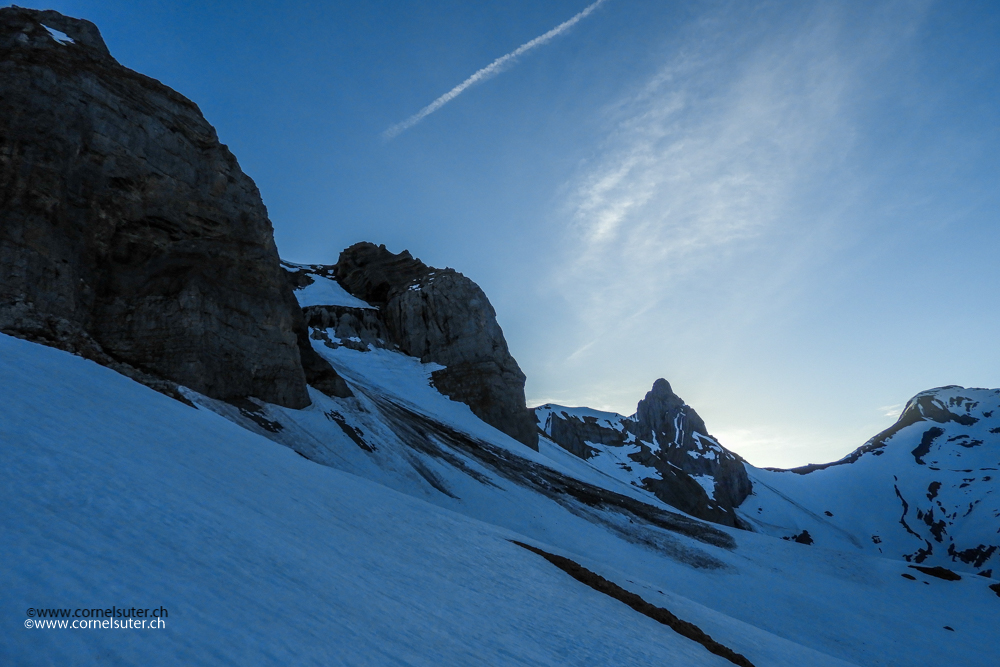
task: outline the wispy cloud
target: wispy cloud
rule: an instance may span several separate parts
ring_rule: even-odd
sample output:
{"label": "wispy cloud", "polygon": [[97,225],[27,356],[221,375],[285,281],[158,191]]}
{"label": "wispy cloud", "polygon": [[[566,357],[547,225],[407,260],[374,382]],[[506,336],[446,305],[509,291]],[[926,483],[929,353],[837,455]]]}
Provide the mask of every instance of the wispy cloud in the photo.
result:
{"label": "wispy cloud", "polygon": [[886,417],[897,418],[901,415],[904,404],[895,404],[893,405],[883,406],[878,408],[878,411],[882,413]]}
{"label": "wispy cloud", "polygon": [[579,176],[567,201],[575,247],[563,271],[563,277],[602,310],[610,303],[629,315],[659,298],[681,276],[714,264],[791,220],[788,214],[799,191],[826,166],[837,160],[852,140],[852,127],[844,109],[851,82],[851,65],[838,55],[835,26],[821,22],[783,42],[732,46],[705,39],[708,48],[685,50],[656,74],[642,89],[613,110],[614,124],[604,147]]}
{"label": "wispy cloud", "polygon": [[840,207],[851,207],[860,187],[844,166],[852,157],[857,134],[857,115],[866,69],[876,67],[881,54],[868,43],[845,49],[846,29],[835,8],[796,15],[794,25],[737,27],[729,15],[703,21],[679,37],[673,57],[606,111],[606,137],[565,186],[561,207],[567,234],[553,259],[550,288],[579,319],[571,344],[562,348],[562,364],[591,365],[617,356],[635,340],[655,340],[667,350],[700,345],[708,335],[720,359],[769,314],[783,317],[780,304],[792,299],[802,276],[830,243],[839,243]]}
{"label": "wispy cloud", "polygon": [[698,276],[702,288],[712,289],[703,277],[770,252],[781,261],[757,276],[765,289],[785,290],[811,252],[820,254],[846,220],[836,216],[864,186],[846,165],[852,156],[865,97],[873,94],[868,76],[908,38],[922,16],[924,7],[892,2],[871,13],[869,26],[859,27],[859,16],[830,5],[795,13],[783,24],[760,20],[733,3],[679,35],[674,56],[607,111],[607,137],[567,186],[563,204],[569,235],[556,280],[585,319],[619,322],[656,308],[657,301],[672,295],[684,279]]}
{"label": "wispy cloud", "polygon": [[482,82],[498,74],[511,65],[521,56],[527,52],[546,43],[555,37],[571,28],[594,11],[607,0],[597,0],[576,15],[540,36],[533,39],[476,72],[464,81],[407,119],[386,129],[382,134],[383,140],[388,141],[411,128],[455,98],[474,84]]}

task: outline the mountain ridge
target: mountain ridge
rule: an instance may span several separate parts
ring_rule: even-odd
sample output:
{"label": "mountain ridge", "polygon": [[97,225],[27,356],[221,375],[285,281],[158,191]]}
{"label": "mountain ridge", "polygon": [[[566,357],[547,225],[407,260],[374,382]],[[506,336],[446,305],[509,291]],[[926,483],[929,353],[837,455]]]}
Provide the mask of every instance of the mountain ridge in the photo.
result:
{"label": "mountain ridge", "polygon": [[[510,354],[489,299],[470,278],[371,243],[351,245],[330,265],[299,265],[280,261],[260,194],[192,101],[114,62],[94,25],[47,11],[0,8],[0,121],[0,433],[6,446],[0,494],[11,511],[0,516],[6,548],[0,554],[11,603],[30,610],[24,630],[1,629],[0,659],[11,664],[108,660],[129,664],[287,664],[380,661],[421,665],[458,664],[724,664],[706,637],[757,665],[988,664],[1000,651],[994,624],[999,556],[1000,390],[936,387],[910,399],[898,422],[840,461],[803,471],[755,469],[722,445],[663,377],[639,400],[633,417],[548,404],[529,411],[524,402],[524,375]],[[172,609],[175,630],[124,643],[116,633],[31,631],[31,610],[40,604],[93,609],[111,595]],[[122,146],[102,144],[106,124]]]}

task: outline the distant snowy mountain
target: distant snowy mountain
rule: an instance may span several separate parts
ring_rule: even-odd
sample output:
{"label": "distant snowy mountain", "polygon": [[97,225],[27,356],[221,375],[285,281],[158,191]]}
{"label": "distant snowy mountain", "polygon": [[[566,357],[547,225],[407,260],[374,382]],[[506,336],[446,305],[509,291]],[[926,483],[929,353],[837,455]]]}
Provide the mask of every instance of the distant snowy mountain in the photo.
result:
{"label": "distant snowy mountain", "polygon": [[812,540],[815,544],[837,548],[861,548],[917,564],[945,566],[968,572],[1000,573],[1000,390],[949,386],[922,392],[908,402],[897,423],[842,460],[831,464],[807,466],[789,471],[749,469],[755,492],[739,507],[739,515],[756,530],[771,535]]}

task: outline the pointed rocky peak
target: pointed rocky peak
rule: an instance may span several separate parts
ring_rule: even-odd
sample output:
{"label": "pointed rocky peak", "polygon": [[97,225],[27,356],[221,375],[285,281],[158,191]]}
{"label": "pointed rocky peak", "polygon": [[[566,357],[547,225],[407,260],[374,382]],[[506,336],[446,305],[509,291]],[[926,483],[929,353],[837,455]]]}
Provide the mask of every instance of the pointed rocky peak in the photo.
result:
{"label": "pointed rocky peak", "polygon": [[664,502],[694,516],[730,526],[743,526],[734,510],[752,490],[742,459],[725,448],[709,434],[703,421],[696,411],[675,394],[667,380],[660,378],[637,406],[636,413],[630,417],[583,408],[571,408],[548,404],[535,409],[537,423],[546,437],[573,454],[591,462],[593,466],[622,480],[651,492]]}
{"label": "pointed rocky peak", "polygon": [[709,433],[702,418],[673,391],[668,381],[661,378],[655,381],[651,389],[638,404],[636,413],[626,426],[638,439],[652,443],[656,456],[667,464],[684,472],[712,490],[709,495],[723,511],[735,517],[733,510],[751,493],[752,487],[741,458],[724,447]]}
{"label": "pointed rocky peak", "polygon": [[696,411],[675,394],[667,380],[661,378],[655,381],[652,388],[638,404],[633,431],[640,438],[657,442],[662,446],[686,447],[700,449],[702,445],[699,436],[714,442],[708,434],[704,423]]}

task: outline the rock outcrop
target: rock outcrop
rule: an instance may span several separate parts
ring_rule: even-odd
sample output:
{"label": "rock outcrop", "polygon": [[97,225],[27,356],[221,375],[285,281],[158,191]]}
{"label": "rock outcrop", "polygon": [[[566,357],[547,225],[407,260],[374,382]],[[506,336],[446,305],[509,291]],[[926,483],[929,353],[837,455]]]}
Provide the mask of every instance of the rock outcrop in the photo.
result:
{"label": "rock outcrop", "polygon": [[112,57],[93,23],[52,13],[11,7],[0,9],[0,330],[83,353],[112,365],[179,383],[218,399],[252,396],[288,407],[309,405],[306,374],[326,391],[343,395],[348,388],[308,344],[306,326],[280,266],[267,213],[257,189],[194,103],[157,81],[123,67]]}
{"label": "rock outcrop", "polygon": [[630,423],[630,430],[638,439],[658,444],[658,459],[693,476],[709,476],[714,479],[715,489],[714,498],[724,511],[734,516],[733,511],[751,492],[752,486],[741,458],[721,445],[708,432],[704,422],[695,410],[674,393],[669,383],[661,377],[638,404],[634,422]]}
{"label": "rock outcrop", "polygon": [[[385,326],[379,310],[344,293],[352,303],[341,303],[342,299],[330,293],[330,285],[335,284],[338,290],[342,290],[335,278],[333,265],[305,265],[282,261],[282,265],[300,301],[304,318],[313,338],[324,341],[330,347],[342,346],[359,351],[368,351],[371,347],[398,350]],[[315,287],[322,282],[320,296],[313,298],[303,297],[310,287]],[[330,341],[329,331],[335,335],[337,342]]]}
{"label": "rock outcrop", "polygon": [[668,504],[694,516],[729,526],[744,527],[734,510],[751,493],[752,487],[742,459],[722,446],[709,434],[701,417],[674,393],[666,380],[659,379],[638,405],[636,413],[630,417],[580,408],[545,405],[535,409],[539,426],[550,440],[579,457],[589,461],[613,475],[649,491]]}
{"label": "rock outcrop", "polygon": [[[447,367],[431,375],[436,388],[450,398],[467,404],[478,417],[530,447],[537,448],[537,433],[532,416],[525,406],[524,389],[525,377],[509,351],[494,310],[483,291],[470,279],[451,269],[434,269],[415,259],[407,251],[394,255],[383,246],[361,243],[344,250],[332,271],[340,285],[352,295],[376,307],[390,343],[406,354]],[[371,324],[358,319],[358,326],[373,336],[381,335]],[[311,312],[310,320],[319,316]]]}

